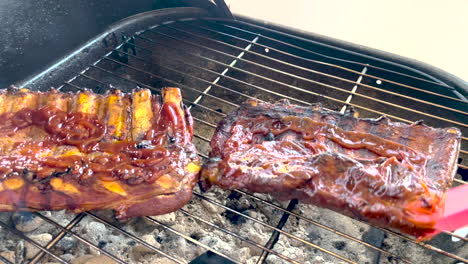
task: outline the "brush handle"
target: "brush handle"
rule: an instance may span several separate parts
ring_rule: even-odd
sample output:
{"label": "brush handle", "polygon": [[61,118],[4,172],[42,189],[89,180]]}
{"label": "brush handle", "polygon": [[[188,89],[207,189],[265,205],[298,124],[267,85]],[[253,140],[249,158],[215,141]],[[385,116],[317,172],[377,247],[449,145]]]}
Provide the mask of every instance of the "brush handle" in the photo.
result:
{"label": "brush handle", "polygon": [[451,189],[446,193],[445,209],[443,217],[439,220],[435,228],[442,231],[453,231],[468,225],[468,184],[464,184],[464,185]]}

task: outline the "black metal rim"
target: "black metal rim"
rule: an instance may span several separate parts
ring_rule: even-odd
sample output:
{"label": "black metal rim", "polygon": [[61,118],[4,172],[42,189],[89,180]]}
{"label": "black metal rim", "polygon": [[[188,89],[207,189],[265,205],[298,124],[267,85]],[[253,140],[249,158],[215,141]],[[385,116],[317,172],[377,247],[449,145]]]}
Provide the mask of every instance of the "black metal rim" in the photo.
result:
{"label": "black metal rim", "polygon": [[37,87],[52,86],[55,82],[64,80],[69,76],[78,71],[86,67],[92,60],[93,56],[79,56],[82,54],[89,55],[93,53],[101,54],[103,48],[108,48],[108,44],[105,40],[113,34],[120,35],[116,39],[119,43],[111,43],[115,46],[119,44],[125,36],[131,36],[140,30],[161,22],[169,20],[181,19],[189,17],[205,17],[213,15],[203,9],[188,7],[180,7],[176,8],[169,8],[149,11],[134,15],[119,21],[111,25],[103,32],[90,40],[77,49],[53,63],[45,67],[45,69],[36,73],[22,81],[13,84],[18,87],[26,87],[33,90]]}

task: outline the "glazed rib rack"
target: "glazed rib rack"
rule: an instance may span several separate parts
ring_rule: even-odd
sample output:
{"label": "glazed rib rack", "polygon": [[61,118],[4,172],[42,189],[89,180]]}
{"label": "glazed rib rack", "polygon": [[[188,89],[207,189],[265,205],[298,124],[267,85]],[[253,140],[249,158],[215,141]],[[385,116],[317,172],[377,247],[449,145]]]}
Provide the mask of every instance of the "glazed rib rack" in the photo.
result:
{"label": "glazed rib rack", "polygon": [[[310,40],[252,23],[208,18],[187,14],[181,19],[174,19],[142,26],[131,35],[108,34],[100,44],[101,49],[92,48],[92,52],[75,54],[71,59],[85,56],[90,63],[74,62],[74,72],[56,76],[48,72],[25,84],[35,90],[34,83],[38,79],[47,79],[60,91],[78,91],[87,88],[101,93],[112,87],[125,91],[140,87],[159,92],[161,87],[170,86],[180,87],[186,104],[190,109],[194,119],[194,142],[202,159],[207,159],[209,142],[218,122],[241,103],[249,99],[271,102],[286,98],[292,103],[305,106],[320,102],[326,108],[344,112],[352,107],[363,117],[377,117],[385,115],[396,121],[410,123],[423,119],[426,124],[436,127],[458,127],[463,134],[457,176],[452,186],[467,184],[466,171],[468,169],[467,100],[463,93],[425,73],[322,42]],[[312,214],[316,208],[299,204],[294,200],[287,203],[279,203],[267,196],[255,195],[238,190],[221,197],[213,197],[196,189],[192,203],[177,212],[177,220],[182,219],[199,224],[201,228],[218,232],[228,238],[258,249],[254,257],[255,263],[304,262],[277,245],[283,243],[311,253],[334,263],[355,263],[363,261],[359,255],[363,252],[372,252],[376,263],[419,263],[428,257],[438,263],[467,262],[467,239],[448,232],[426,243],[417,242],[411,238],[339,215],[335,217],[380,235],[383,241],[377,242],[364,238]],[[106,228],[150,249],[160,256],[176,263],[186,263],[192,260],[179,255],[177,250],[169,250],[149,244],[141,239],[140,235],[100,214],[91,212],[73,215],[66,221],[44,213],[36,214],[57,230],[52,240],[45,245],[41,245],[5,222],[0,222],[1,231],[33,244],[41,250],[28,262],[35,263],[50,261],[67,262],[57,253],[56,246],[65,236],[73,237],[93,250],[120,263],[131,261],[118,255],[118,251],[98,245],[86,235],[78,233],[76,228],[86,219],[103,223]],[[148,220],[158,229],[181,238],[203,251],[210,251],[234,263],[242,261],[231,253],[232,249],[215,246],[160,220],[148,216]],[[294,230],[309,227],[355,246],[331,247],[310,235],[304,236]],[[231,225],[221,225],[217,219],[195,210],[198,203],[209,204],[221,213],[222,217],[229,217]],[[270,231],[268,239],[260,241],[243,230],[256,227]],[[251,202],[248,210],[240,209],[228,201],[243,199]],[[275,216],[268,219],[257,218],[257,211],[268,211]],[[403,244],[414,250],[406,252],[388,243]],[[454,246],[445,246],[451,242],[452,235],[461,240]],[[353,252],[356,247],[366,251]],[[10,263],[7,259],[0,257],[3,262]]]}

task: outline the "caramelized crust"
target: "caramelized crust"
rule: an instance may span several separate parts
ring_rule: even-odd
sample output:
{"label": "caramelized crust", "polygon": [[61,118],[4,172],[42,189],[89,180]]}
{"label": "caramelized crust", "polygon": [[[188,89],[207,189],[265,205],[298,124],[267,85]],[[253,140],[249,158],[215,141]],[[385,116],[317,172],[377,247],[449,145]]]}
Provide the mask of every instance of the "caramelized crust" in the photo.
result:
{"label": "caramelized crust", "polygon": [[203,169],[202,176],[209,185],[213,184],[226,189],[238,188],[261,193],[269,193],[281,199],[296,199],[334,210],[355,218],[362,219],[383,227],[393,228],[405,233],[420,237],[432,229],[443,212],[445,191],[449,188],[456,170],[456,163],[461,137],[460,131],[456,128],[438,129],[429,127],[419,122],[411,125],[390,121],[386,118],[372,119],[358,119],[349,113],[344,115],[322,109],[319,104],[308,108],[291,105],[286,101],[270,104],[251,101],[241,106],[239,110],[231,114],[220,123],[211,142],[210,162]]}
{"label": "caramelized crust", "polygon": [[197,180],[200,167],[198,158],[195,148],[191,142],[192,134],[190,114],[183,109],[180,90],[176,88],[164,88],[161,96],[153,95],[147,89],[136,90],[129,94],[124,94],[119,91],[101,95],[86,91],[75,94],[58,92],[54,90],[47,92],[31,92],[27,90],[5,90],[0,93],[0,192],[0,211],[29,210],[57,210],[68,209],[76,212],[101,209],[115,209],[119,218],[167,213],[181,207],[190,199],[193,187]]}

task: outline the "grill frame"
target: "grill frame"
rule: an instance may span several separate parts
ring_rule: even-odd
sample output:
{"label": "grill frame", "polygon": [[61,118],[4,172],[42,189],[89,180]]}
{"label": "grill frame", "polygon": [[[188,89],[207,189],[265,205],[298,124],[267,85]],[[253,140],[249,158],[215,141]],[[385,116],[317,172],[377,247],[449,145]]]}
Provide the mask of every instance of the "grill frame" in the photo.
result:
{"label": "grill frame", "polygon": [[[449,74],[416,62],[393,56],[370,49],[366,49],[319,36],[270,25],[263,25],[258,21],[243,17],[240,22],[219,18],[207,18],[209,14],[203,10],[195,8],[178,8],[152,11],[134,16],[113,25],[105,32],[42,72],[16,85],[20,87],[26,87],[33,90],[52,86],[58,83],[65,83],[61,87],[66,85],[78,87],[72,82],[77,78],[88,78],[87,73],[91,68],[95,68],[103,59],[107,60],[114,52],[126,46],[127,51],[117,51],[128,58],[133,55],[127,50],[132,50],[131,38],[124,37],[139,34],[154,25],[163,25],[170,21],[191,18],[203,18],[229,23],[254,23],[259,27],[285,31],[288,34],[294,34],[302,38],[301,41],[331,45],[340,45],[354,54],[357,48],[368,61],[355,63],[365,68],[370,67],[370,60],[383,61],[390,59],[394,60],[385,63],[411,71],[422,78],[429,78],[425,75],[430,75],[432,80],[423,83],[437,83],[432,85],[443,87],[449,86],[454,89],[448,89],[454,96],[459,97],[468,92],[468,86],[457,78]],[[276,226],[271,226],[272,230],[270,240],[264,245],[257,245],[263,250],[258,263],[262,263],[271,254],[281,254],[272,249],[280,234],[292,236],[281,229],[291,215],[300,218],[310,223],[326,229],[327,227],[313,220],[293,212],[296,202],[292,201],[288,206],[284,208],[242,191],[235,191],[254,199],[260,199],[261,203],[281,211],[282,215]],[[48,250],[54,245],[66,234],[78,237],[80,236],[69,231],[85,217],[91,217],[115,228],[104,219],[92,213],[85,213],[79,214],[64,227],[60,227],[57,223],[38,212],[37,215],[52,224],[56,225],[61,231],[47,246],[43,247],[36,245],[41,251],[30,262],[37,263],[46,254],[53,254]],[[361,89],[361,82],[358,78],[367,77],[362,71],[356,78],[354,86],[350,86],[347,93],[349,99],[357,96],[356,89]],[[243,56],[246,54],[251,55],[249,46],[255,44],[255,37],[231,63],[245,63]],[[200,96],[195,99],[191,106],[204,108],[203,104],[198,104],[199,100],[207,96],[211,96],[208,88],[201,91]],[[82,238],[81,241],[115,260],[119,261],[115,256],[99,248]],[[136,237],[131,238],[163,255],[166,254]],[[418,243],[422,246],[446,255],[450,254],[428,244]],[[24,234],[19,233],[1,221],[1,226],[24,238]],[[227,207],[225,209],[246,218],[252,217]],[[172,231],[176,231],[156,220],[148,217],[149,220]],[[215,204],[215,202],[195,191],[195,196]],[[372,245],[364,245],[383,254],[389,254],[384,250],[379,249]],[[385,230],[391,234],[407,239],[413,243],[417,242],[391,231]],[[220,255],[224,254],[204,245],[199,245]],[[196,118],[196,122],[204,122],[212,128],[216,125]],[[199,242],[185,235],[179,234],[184,238],[194,243]],[[198,217],[183,209],[180,211],[190,217]],[[216,80],[207,87],[221,87]],[[197,138],[203,141],[209,141],[204,135],[197,135]],[[225,74],[217,72],[217,77],[225,77]],[[309,242],[309,246],[316,247],[323,251],[320,247]],[[349,106],[347,98],[343,107]],[[459,262],[467,260],[458,256]],[[233,69],[234,65],[226,67],[226,69]],[[372,53],[375,57],[369,57],[368,53]],[[328,230],[340,234],[338,230]],[[343,61],[347,66],[350,62]],[[427,73],[421,74],[421,69]],[[97,82],[105,83],[99,80],[93,80]],[[123,64],[117,60],[113,62]],[[459,179],[458,183],[465,183]],[[171,258],[177,262],[178,258]],[[309,241],[300,241],[306,244]],[[223,255],[229,260],[229,256]],[[106,55],[102,56],[104,50]],[[206,158],[206,154],[201,156]],[[342,234],[345,238],[347,234]]]}

